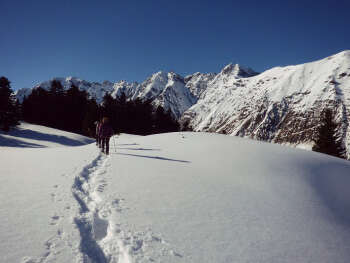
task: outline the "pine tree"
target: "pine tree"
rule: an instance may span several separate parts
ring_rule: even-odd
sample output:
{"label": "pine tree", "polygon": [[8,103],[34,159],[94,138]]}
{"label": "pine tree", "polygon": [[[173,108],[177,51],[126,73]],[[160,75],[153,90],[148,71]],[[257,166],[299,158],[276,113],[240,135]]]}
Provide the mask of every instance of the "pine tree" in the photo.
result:
{"label": "pine tree", "polygon": [[86,109],[84,118],[82,124],[82,134],[86,135],[87,136],[94,137],[96,136],[95,131],[96,125],[95,127],[95,123],[98,119],[99,121],[99,107],[95,99],[93,97],[92,99],[88,99]]}
{"label": "pine tree", "polygon": [[344,158],[344,154],[345,150],[342,145],[341,141],[337,140],[336,135],[335,137],[337,127],[336,123],[333,121],[334,117],[330,109],[326,109],[323,113],[321,124],[318,129],[318,137],[312,149],[314,151],[323,153],[327,154],[341,158]]}
{"label": "pine tree", "polygon": [[60,81],[56,80],[52,80],[51,83],[50,89],[49,92],[51,95],[58,96],[62,96],[64,93],[64,89]]}
{"label": "pine tree", "polygon": [[60,129],[65,129],[65,120],[67,112],[65,106],[66,94],[62,85],[60,81],[56,80],[53,80],[50,87],[49,92],[49,113],[48,126]]}
{"label": "pine tree", "polygon": [[86,91],[80,91],[79,88],[74,85],[72,85],[70,89],[67,90],[64,102],[64,110],[65,112],[64,125],[63,129],[77,133],[82,133],[83,129],[83,120],[85,116],[87,109],[88,99],[88,95]]}
{"label": "pine tree", "polygon": [[32,90],[32,93],[27,97],[25,97],[22,103],[22,115],[24,121],[32,123],[46,126],[50,126],[50,120],[51,118],[50,111],[53,106],[49,98],[50,98],[49,93],[45,90],[40,87]]}
{"label": "pine tree", "polygon": [[116,99],[116,115],[115,120],[116,122],[115,127],[113,127],[116,132],[126,132],[128,131],[128,127],[127,124],[129,116],[128,115],[127,101],[126,96],[124,92],[122,92]]}
{"label": "pine tree", "polygon": [[17,108],[16,107],[16,102],[15,97],[12,90],[10,86],[10,81],[5,77],[0,77],[0,128],[1,128],[5,131],[9,131],[10,127],[15,126],[19,124],[19,112]]}
{"label": "pine tree", "polygon": [[190,120],[188,119],[186,120],[185,121],[181,123],[180,128],[181,131],[193,131],[193,130],[190,124]]}
{"label": "pine tree", "polygon": [[179,131],[179,125],[177,121],[172,117],[170,110],[166,111],[160,106],[158,106],[155,112],[154,117],[154,133],[162,133]]}

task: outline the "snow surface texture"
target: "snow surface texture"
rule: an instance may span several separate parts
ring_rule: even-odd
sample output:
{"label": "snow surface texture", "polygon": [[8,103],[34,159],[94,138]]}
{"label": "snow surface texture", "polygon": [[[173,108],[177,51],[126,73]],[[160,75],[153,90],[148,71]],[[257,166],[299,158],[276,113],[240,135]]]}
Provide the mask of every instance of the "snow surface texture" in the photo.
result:
{"label": "snow surface texture", "polygon": [[[0,212],[2,216],[0,227],[0,262],[42,263],[53,262],[117,262],[121,263],[152,262],[311,262],[350,262],[350,193],[347,188],[350,183],[350,162],[320,154],[236,137],[204,133],[172,133],[142,137],[123,134],[111,139],[111,156],[102,155],[94,144],[74,147],[68,146],[54,147],[49,136],[40,142],[47,148],[21,148],[2,146],[0,152]],[[48,135],[66,133],[48,128]],[[43,127],[32,125],[32,131],[43,131]]]}

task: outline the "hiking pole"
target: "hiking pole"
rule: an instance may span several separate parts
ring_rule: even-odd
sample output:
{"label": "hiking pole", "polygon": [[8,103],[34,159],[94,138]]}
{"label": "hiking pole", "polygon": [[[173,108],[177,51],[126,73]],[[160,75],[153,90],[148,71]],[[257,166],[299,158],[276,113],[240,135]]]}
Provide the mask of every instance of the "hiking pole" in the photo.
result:
{"label": "hiking pole", "polygon": [[115,153],[117,153],[115,140],[115,136],[114,134],[113,139],[114,145]]}

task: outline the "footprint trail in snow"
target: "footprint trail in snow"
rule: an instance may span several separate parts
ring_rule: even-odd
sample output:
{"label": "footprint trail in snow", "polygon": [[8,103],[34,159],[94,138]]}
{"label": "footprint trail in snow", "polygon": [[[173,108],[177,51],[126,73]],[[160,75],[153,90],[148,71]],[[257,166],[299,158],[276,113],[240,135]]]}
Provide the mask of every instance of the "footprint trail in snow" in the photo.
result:
{"label": "footprint trail in snow", "polygon": [[[49,218],[49,224],[57,228],[56,234],[44,242],[45,252],[41,257],[34,259],[27,257],[23,258],[23,263],[37,263],[60,262],[56,256],[61,253],[64,249],[71,249],[74,258],[72,262],[91,263],[130,263],[157,262],[161,258],[169,256],[181,257],[181,255],[173,251],[165,240],[159,235],[155,235],[150,228],[139,231],[131,230],[127,223],[121,223],[121,218],[128,209],[125,199],[117,195],[117,191],[110,196],[106,196],[105,192],[108,186],[108,168],[111,164],[111,157],[100,154],[88,164],[74,172],[73,181],[71,188],[72,195],[79,206],[75,212],[68,203],[62,204],[63,211],[58,210]],[[62,197],[60,196],[59,185],[53,185],[54,190],[51,194],[51,202],[56,203],[62,201]],[[70,230],[65,228],[61,221],[65,218],[71,218],[71,223],[75,227]],[[76,233],[72,232],[74,228],[78,231]]]}
{"label": "footprint trail in snow", "polygon": [[72,193],[79,205],[80,209],[79,213],[74,219],[75,224],[79,230],[81,238],[80,247],[80,261],[85,262],[95,262],[97,263],[112,262],[126,263],[131,261],[130,257],[127,252],[127,248],[123,247],[123,242],[114,237],[113,224],[111,217],[111,211],[108,205],[104,203],[99,194],[103,192],[107,184],[105,180],[99,177],[106,173],[110,158],[100,154],[92,163],[84,167],[80,173],[75,179],[72,188]]}

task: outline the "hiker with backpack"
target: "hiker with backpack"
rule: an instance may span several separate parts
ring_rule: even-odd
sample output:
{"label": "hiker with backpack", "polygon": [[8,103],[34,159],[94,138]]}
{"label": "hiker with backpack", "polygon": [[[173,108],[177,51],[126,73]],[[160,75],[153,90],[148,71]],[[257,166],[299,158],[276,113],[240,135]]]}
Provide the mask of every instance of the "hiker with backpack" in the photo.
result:
{"label": "hiker with backpack", "polygon": [[109,152],[109,144],[110,138],[114,133],[111,125],[110,125],[108,117],[104,117],[102,120],[102,122],[99,129],[100,142],[102,146],[102,152],[107,154],[108,156]]}

